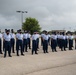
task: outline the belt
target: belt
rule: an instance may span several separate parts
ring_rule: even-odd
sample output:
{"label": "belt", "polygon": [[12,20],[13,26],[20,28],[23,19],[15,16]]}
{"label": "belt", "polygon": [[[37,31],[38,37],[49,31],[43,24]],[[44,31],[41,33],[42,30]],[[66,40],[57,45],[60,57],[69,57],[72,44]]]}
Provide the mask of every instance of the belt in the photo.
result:
{"label": "belt", "polygon": [[13,39],[15,38],[10,38]]}
{"label": "belt", "polygon": [[4,41],[7,42],[11,42],[9,41]]}

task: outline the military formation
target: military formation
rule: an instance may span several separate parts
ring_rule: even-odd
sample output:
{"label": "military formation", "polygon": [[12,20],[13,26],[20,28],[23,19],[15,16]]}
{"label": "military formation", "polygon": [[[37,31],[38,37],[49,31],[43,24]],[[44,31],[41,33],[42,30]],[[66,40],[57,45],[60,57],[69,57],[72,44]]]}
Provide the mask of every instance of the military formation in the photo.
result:
{"label": "military formation", "polygon": [[[43,53],[49,53],[48,50],[48,46],[52,47],[51,48],[50,50],[52,50],[52,52],[57,52],[57,47],[60,47],[58,48],[62,50],[60,51],[66,51],[67,47],[69,51],[70,50],[73,50],[73,45],[74,43],[73,43],[75,39],[75,48],[76,50],[76,36],[71,33],[68,34],[63,32],[52,32],[51,36],[50,33],[46,31],[45,31],[40,34],[37,32],[36,31],[31,35],[29,31],[26,31],[22,32],[21,30],[17,30],[17,33],[15,34],[13,29],[11,29],[11,31],[7,29],[6,28],[4,33],[1,33],[0,31],[0,54],[4,54],[4,58],[6,58],[7,54],[8,51],[8,56],[11,57],[13,56],[10,54],[15,53],[16,53],[17,56],[20,56],[20,53],[23,57],[24,56],[24,52],[28,52],[28,48],[31,49],[31,53],[33,56],[34,52],[36,54],[38,54],[39,49],[40,45],[39,41],[40,42],[39,38],[40,40],[41,38],[41,44]],[[32,38],[32,42],[31,40]]]}

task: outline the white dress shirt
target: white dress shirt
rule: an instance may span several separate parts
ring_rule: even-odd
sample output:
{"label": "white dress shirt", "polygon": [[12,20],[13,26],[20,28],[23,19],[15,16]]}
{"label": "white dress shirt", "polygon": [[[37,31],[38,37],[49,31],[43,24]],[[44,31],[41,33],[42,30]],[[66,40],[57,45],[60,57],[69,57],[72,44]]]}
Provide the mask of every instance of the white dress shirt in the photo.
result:
{"label": "white dress shirt", "polygon": [[38,34],[36,34],[37,38],[39,38],[41,36]]}
{"label": "white dress shirt", "polygon": [[2,39],[2,34],[0,32],[0,39]]}
{"label": "white dress shirt", "polygon": [[62,39],[65,40],[66,38],[65,34]]}
{"label": "white dress shirt", "polygon": [[30,38],[31,36],[32,35],[28,33],[27,36],[27,38]]}
{"label": "white dress shirt", "polygon": [[12,39],[15,39],[15,34],[14,33],[10,33]]}
{"label": "white dress shirt", "polygon": [[60,34],[59,39],[63,39],[63,35],[61,35]]}
{"label": "white dress shirt", "polygon": [[57,34],[57,38],[59,39],[60,38],[60,34]]}
{"label": "white dress shirt", "polygon": [[17,33],[16,36],[17,39],[19,40],[23,40],[23,34]]}
{"label": "white dress shirt", "polygon": [[68,38],[72,40],[74,39],[74,38],[73,34],[71,37],[71,34]]}
{"label": "white dress shirt", "polygon": [[27,39],[28,38],[28,34],[26,33],[23,34],[23,39]]}
{"label": "white dress shirt", "polygon": [[37,35],[35,34],[32,35],[32,40],[37,40]]}
{"label": "white dress shirt", "polygon": [[68,39],[69,38],[68,35],[65,35],[65,39]]}
{"label": "white dress shirt", "polygon": [[44,40],[48,40],[49,39],[48,35],[44,35]]}
{"label": "white dress shirt", "polygon": [[45,38],[44,39],[45,35],[45,34],[41,34],[41,36],[44,40]]}
{"label": "white dress shirt", "polygon": [[51,35],[51,39],[57,40],[57,35]]}
{"label": "white dress shirt", "polygon": [[4,35],[4,40],[6,41],[10,41],[11,39],[11,38],[10,34],[6,35],[8,34]]}
{"label": "white dress shirt", "polygon": [[48,35],[49,39],[51,36],[49,33]]}

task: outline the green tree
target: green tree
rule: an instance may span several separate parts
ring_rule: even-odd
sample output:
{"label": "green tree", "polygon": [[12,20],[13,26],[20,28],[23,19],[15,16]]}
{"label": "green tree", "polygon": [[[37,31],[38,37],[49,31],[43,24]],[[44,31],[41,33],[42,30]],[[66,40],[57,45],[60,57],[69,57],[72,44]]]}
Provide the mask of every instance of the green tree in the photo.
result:
{"label": "green tree", "polygon": [[36,31],[40,32],[41,28],[39,24],[38,20],[37,20],[34,18],[28,17],[30,18],[26,18],[24,23],[23,24],[22,29],[25,30],[32,32],[31,33],[31,34],[35,31]]}

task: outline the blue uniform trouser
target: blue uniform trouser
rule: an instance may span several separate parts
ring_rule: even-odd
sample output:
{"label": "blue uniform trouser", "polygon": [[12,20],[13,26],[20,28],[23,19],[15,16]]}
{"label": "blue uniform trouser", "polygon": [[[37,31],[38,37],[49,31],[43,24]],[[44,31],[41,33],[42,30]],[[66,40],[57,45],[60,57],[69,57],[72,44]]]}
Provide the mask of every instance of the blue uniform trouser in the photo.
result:
{"label": "blue uniform trouser", "polygon": [[61,45],[61,39],[57,39],[57,43],[60,49]]}
{"label": "blue uniform trouser", "polygon": [[[27,39],[24,39],[23,42],[23,53],[25,51],[26,53],[27,51],[27,41],[28,43]],[[24,50],[24,49],[25,49],[26,50]]]}
{"label": "blue uniform trouser", "polygon": [[44,53],[48,52],[48,40],[44,40],[43,43],[43,49]]}
{"label": "blue uniform trouser", "polygon": [[56,51],[57,41],[53,39],[51,41],[51,45],[52,51]]}
{"label": "blue uniform trouser", "polygon": [[73,39],[72,41],[72,48],[73,46]]}
{"label": "blue uniform trouser", "polygon": [[45,49],[45,42],[43,40],[43,52]]}
{"label": "blue uniform trouser", "polygon": [[31,43],[30,38],[28,38],[28,42],[29,50],[31,48],[30,43]]}
{"label": "blue uniform trouser", "polygon": [[72,50],[73,44],[73,40],[69,39],[69,50]]}
{"label": "blue uniform trouser", "polygon": [[15,52],[14,49],[15,39],[11,39],[11,47],[13,54]]}
{"label": "blue uniform trouser", "polygon": [[43,41],[44,43],[42,36],[41,38],[41,46],[43,46]]}
{"label": "blue uniform trouser", "polygon": [[39,48],[39,38],[37,38],[37,48]]}
{"label": "blue uniform trouser", "polygon": [[3,39],[3,52],[5,49],[5,41]]}
{"label": "blue uniform trouser", "polygon": [[57,37],[57,46],[61,47],[60,46],[60,41]]}
{"label": "blue uniform trouser", "polygon": [[37,52],[37,40],[33,40],[32,43],[32,55],[35,50],[35,55]]}
{"label": "blue uniform trouser", "polygon": [[62,51],[63,45],[63,39],[60,39],[59,41],[60,43],[60,47]]}
{"label": "blue uniform trouser", "polygon": [[66,44],[64,39],[60,39],[60,45],[61,51],[63,51],[63,47],[65,51]]}
{"label": "blue uniform trouser", "polygon": [[48,45],[50,45],[50,36],[48,40]]}
{"label": "blue uniform trouser", "polygon": [[0,53],[2,53],[1,47],[2,45],[1,46],[2,40],[0,38]]}
{"label": "blue uniform trouser", "polygon": [[16,44],[17,55],[19,55],[19,46],[20,48],[21,54],[23,54],[23,46],[22,48],[23,43],[22,40],[18,40],[17,39]]}
{"label": "blue uniform trouser", "polygon": [[76,48],[76,38],[75,40],[75,50]]}
{"label": "blue uniform trouser", "polygon": [[11,42],[9,41],[5,41],[5,48],[4,53],[4,57],[6,57],[7,53],[8,50],[8,54],[10,57],[11,53]]}
{"label": "blue uniform trouser", "polygon": [[66,49],[68,46],[68,39],[65,39]]}
{"label": "blue uniform trouser", "polygon": [[65,51],[66,45],[66,41],[67,40],[63,39],[63,47]]}

